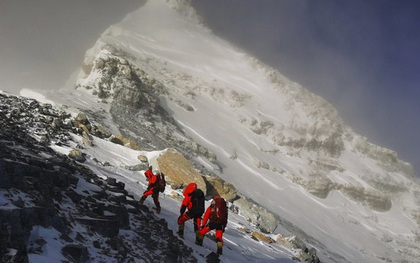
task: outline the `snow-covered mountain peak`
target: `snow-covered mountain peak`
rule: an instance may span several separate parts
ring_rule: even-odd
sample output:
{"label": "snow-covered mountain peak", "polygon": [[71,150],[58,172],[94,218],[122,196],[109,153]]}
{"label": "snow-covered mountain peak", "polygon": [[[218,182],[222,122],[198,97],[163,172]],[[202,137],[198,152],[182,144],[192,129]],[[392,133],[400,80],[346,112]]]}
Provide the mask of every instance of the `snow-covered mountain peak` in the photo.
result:
{"label": "snow-covered mountain peak", "polygon": [[[197,20],[196,24],[184,14],[194,14],[188,1],[175,1],[153,0],[129,15],[119,24],[111,26],[87,53],[78,85],[78,90],[85,90],[111,104],[110,112],[122,120],[129,104],[137,107],[119,123],[119,128],[129,134],[137,134],[143,140],[152,138],[145,131],[153,129],[152,135],[165,134],[159,142],[154,142],[154,146],[172,143],[193,151],[191,160],[203,165],[203,173],[212,173],[233,184],[239,191],[285,220],[291,222],[304,232],[307,239],[322,243],[319,249],[343,256],[334,262],[380,262],[388,260],[412,259],[419,255],[418,227],[420,223],[419,186],[412,180],[414,172],[409,164],[399,159],[397,153],[373,144],[355,132],[343,122],[336,110],[324,99],[310,92],[226,41],[215,36]],[[147,124],[129,124],[130,119],[151,115]],[[284,223],[276,230],[285,231]],[[198,145],[202,146],[199,151],[192,150]]]}
{"label": "snow-covered mountain peak", "polygon": [[180,15],[193,21],[194,22],[198,23],[202,23],[202,18],[197,13],[191,4],[191,0],[166,0],[166,1],[169,5],[171,7],[177,11]]}

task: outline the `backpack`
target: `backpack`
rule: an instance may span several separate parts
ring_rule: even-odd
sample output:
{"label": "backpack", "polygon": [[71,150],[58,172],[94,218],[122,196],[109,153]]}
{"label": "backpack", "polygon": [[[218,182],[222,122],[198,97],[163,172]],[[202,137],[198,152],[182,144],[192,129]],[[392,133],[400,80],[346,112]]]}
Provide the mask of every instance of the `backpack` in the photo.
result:
{"label": "backpack", "polygon": [[165,177],[163,173],[158,173],[156,176],[156,186],[159,191],[163,193],[166,187],[166,182]]}
{"label": "backpack", "polygon": [[[212,222],[220,224],[226,225],[228,217],[228,214],[226,202],[223,198],[220,197],[218,198],[213,199],[212,204],[210,219]],[[213,204],[214,202],[214,206]]]}
{"label": "backpack", "polygon": [[203,191],[200,189],[196,189],[190,194],[191,198],[192,207],[190,210],[193,214],[201,217],[204,212],[205,208],[205,197]]}

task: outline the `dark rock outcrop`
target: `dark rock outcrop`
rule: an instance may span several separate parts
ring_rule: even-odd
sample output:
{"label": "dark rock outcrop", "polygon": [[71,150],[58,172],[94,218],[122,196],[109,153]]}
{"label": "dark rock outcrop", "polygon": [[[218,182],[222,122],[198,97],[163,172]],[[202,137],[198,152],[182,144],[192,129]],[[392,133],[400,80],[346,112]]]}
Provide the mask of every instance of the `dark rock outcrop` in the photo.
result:
{"label": "dark rock outcrop", "polygon": [[[50,143],[68,144],[71,132],[76,132],[72,125],[66,125],[69,115],[54,109],[50,106],[44,106],[33,100],[10,96],[0,93],[0,149],[0,193],[2,197],[2,208],[0,212],[0,262],[28,262],[28,254],[34,253],[41,254],[46,241],[41,238],[29,243],[31,232],[35,227],[52,228],[59,232],[63,245],[61,252],[70,262],[85,262],[93,260],[86,247],[93,246],[99,249],[99,253],[128,263],[136,259],[142,259],[146,261],[164,262],[170,259],[186,262],[196,262],[191,249],[185,246],[169,229],[165,221],[157,219],[151,211],[140,208],[134,198],[125,189],[124,184],[112,178],[104,179],[98,177],[91,171],[65,155],[58,154],[48,147]],[[92,234],[96,237],[95,244],[89,244]],[[118,235],[123,231],[131,231],[131,235]],[[39,134],[43,134],[49,140],[42,140]],[[88,190],[80,187],[82,185],[89,185]]]}

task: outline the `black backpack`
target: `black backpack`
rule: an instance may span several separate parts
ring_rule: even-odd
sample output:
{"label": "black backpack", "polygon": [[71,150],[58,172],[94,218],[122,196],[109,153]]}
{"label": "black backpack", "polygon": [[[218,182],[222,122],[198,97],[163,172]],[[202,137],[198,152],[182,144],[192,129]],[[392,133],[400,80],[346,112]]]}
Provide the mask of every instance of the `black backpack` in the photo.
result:
{"label": "black backpack", "polygon": [[156,186],[159,191],[163,193],[166,187],[166,182],[165,177],[163,173],[159,173],[155,176],[157,177],[156,184]]}
{"label": "black backpack", "polygon": [[198,216],[202,217],[200,216],[204,213],[205,207],[205,197],[203,191],[200,189],[196,189],[191,194],[190,193],[192,206],[190,210],[194,215]]}

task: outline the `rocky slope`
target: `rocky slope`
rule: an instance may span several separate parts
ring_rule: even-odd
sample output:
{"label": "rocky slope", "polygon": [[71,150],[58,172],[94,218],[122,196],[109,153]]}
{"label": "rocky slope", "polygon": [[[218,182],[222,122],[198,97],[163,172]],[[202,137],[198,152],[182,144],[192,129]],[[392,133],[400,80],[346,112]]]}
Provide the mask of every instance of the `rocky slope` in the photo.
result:
{"label": "rocky slope", "polygon": [[36,100],[16,97],[0,93],[0,123],[2,127],[0,134],[1,151],[0,156],[0,262],[28,262],[28,258],[54,250],[53,244],[47,244],[46,237],[41,236],[42,229],[52,229],[56,232],[57,252],[60,256],[54,258],[51,252],[49,260],[57,262],[65,260],[69,262],[140,262],[196,262],[191,249],[183,244],[168,227],[166,221],[158,219],[146,206],[139,207],[137,202],[125,189],[125,185],[112,178],[100,178],[89,169],[65,155],[60,154],[50,149],[50,145],[65,145],[76,148],[79,142],[74,140],[71,134],[83,134],[82,130],[75,128],[68,113],[55,109],[50,105],[40,103]]}

